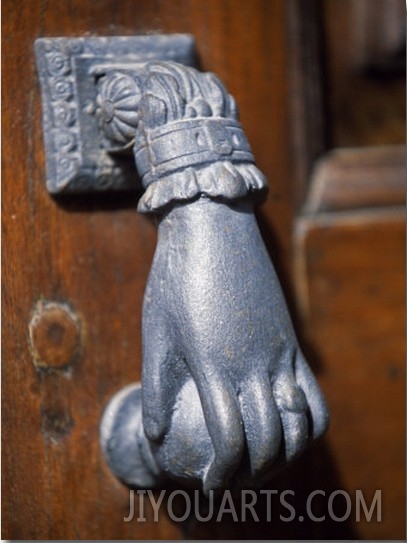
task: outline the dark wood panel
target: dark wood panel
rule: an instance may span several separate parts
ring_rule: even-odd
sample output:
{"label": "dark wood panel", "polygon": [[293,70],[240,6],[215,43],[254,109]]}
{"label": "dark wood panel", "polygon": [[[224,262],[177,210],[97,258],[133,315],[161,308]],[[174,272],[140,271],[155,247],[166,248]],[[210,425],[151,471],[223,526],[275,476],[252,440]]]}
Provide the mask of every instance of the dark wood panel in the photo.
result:
{"label": "dark wood panel", "polygon": [[[200,0],[178,2],[115,0],[55,2],[46,1],[21,2],[3,1],[3,163],[2,204],[3,236],[3,492],[3,537],[10,539],[131,539],[180,538],[181,526],[162,514],[159,522],[123,523],[129,504],[128,491],[112,477],[101,458],[98,442],[98,426],[104,404],[117,389],[140,377],[140,323],[142,295],[155,244],[155,224],[135,212],[136,196],[125,195],[73,198],[68,201],[55,201],[46,195],[43,146],[40,119],[40,97],[33,52],[34,39],[41,36],[128,35],[156,32],[189,32],[195,35],[202,68],[216,72],[235,96],[242,112],[242,121],[260,165],[271,181],[271,193],[262,213],[278,241],[280,266],[288,268],[292,202],[290,196],[287,122],[286,61],[283,2],[279,0],[230,1]],[[65,369],[53,368],[53,344],[47,345],[49,366],[36,369],[30,350],[27,326],[40,299],[69,305],[81,324],[79,356]],[[240,536],[251,537],[246,528],[240,526]],[[231,527],[230,536],[239,536]]]}
{"label": "dark wood panel", "polygon": [[332,143],[333,147],[343,147],[405,144],[406,111],[405,106],[405,46],[406,42],[405,3],[401,0],[322,0],[321,7],[323,15],[325,34],[326,74]]}
{"label": "dark wood panel", "polygon": [[300,209],[306,198],[311,174],[315,160],[328,150],[330,143],[330,126],[328,120],[325,68],[324,25],[320,0],[310,0],[306,2],[299,0],[291,0],[285,3],[287,27],[288,73],[288,89],[290,100],[289,120],[290,124],[291,161],[293,166],[294,194],[296,209]]}
{"label": "dark wood panel", "polygon": [[382,491],[382,521],[368,521],[363,517],[358,524],[352,516],[352,527],[355,537],[365,539],[397,539],[405,536],[405,400],[405,215],[402,206],[381,209],[318,213],[300,218],[297,222],[296,237],[296,280],[303,321],[303,331],[316,359],[322,363],[319,379],[331,410],[331,425],[326,441],[343,488],[354,499],[356,490],[361,490],[369,505],[377,489]]}
{"label": "dark wood panel", "polygon": [[352,209],[364,209],[398,205],[403,205],[405,201],[405,146],[385,146],[336,149],[322,157],[315,166],[310,182],[310,189],[304,210],[307,214],[326,211],[348,211]]}

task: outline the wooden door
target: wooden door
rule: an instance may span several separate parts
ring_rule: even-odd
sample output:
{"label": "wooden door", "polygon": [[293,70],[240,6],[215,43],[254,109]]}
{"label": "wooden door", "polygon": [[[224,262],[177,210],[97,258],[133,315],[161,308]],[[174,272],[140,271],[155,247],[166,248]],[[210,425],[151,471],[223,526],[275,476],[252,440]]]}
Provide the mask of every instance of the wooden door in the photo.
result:
{"label": "wooden door", "polygon": [[[290,512],[275,506],[270,511],[263,502],[256,510],[259,518],[237,523],[226,514],[221,522],[198,522],[193,516],[183,522],[174,522],[163,507],[156,523],[148,499],[145,504],[145,522],[123,522],[129,511],[129,490],[114,478],[103,461],[98,442],[98,427],[104,406],[115,391],[140,378],[140,327],[142,296],[157,237],[154,222],[136,212],[138,194],[87,195],[60,199],[51,198],[45,188],[45,167],[39,86],[34,57],[34,40],[39,37],[133,35],[157,33],[193,33],[202,70],[217,73],[238,102],[242,121],[259,166],[270,181],[270,193],[259,214],[261,229],[292,307],[295,312],[294,267],[292,249],[294,220],[308,191],[306,183],[314,158],[326,148],[322,115],[308,117],[306,108],[320,106],[318,76],[311,94],[306,93],[310,65],[301,66],[300,52],[306,60],[310,49],[300,49],[304,33],[314,41],[315,17],[301,18],[301,2],[278,0],[183,0],[171,2],[160,0],[72,0],[65,2],[3,0],[3,172],[2,195],[3,245],[3,363],[2,367],[3,461],[3,539],[205,539],[351,537],[357,532],[351,519],[338,523],[329,519],[319,524],[309,519],[285,522],[279,517]],[[270,482],[266,488],[294,491],[293,506],[303,510],[307,495],[321,487],[331,491],[342,488],[342,474],[351,467],[333,454],[323,439],[289,469]],[[396,521],[380,533],[399,538],[403,529]],[[317,365],[309,360],[317,376],[324,371],[324,359]],[[320,65],[311,65],[311,78]],[[365,416],[362,410],[357,413],[362,424]],[[333,383],[324,384],[328,393]]]}

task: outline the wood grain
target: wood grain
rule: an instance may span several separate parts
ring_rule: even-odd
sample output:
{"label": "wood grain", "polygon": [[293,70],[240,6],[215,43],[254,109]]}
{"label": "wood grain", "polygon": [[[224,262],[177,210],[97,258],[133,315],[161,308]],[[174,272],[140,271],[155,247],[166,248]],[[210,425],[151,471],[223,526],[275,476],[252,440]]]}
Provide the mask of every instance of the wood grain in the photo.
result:
{"label": "wood grain", "polygon": [[[3,267],[3,539],[179,539],[186,528],[164,515],[154,524],[150,509],[148,523],[122,522],[129,505],[128,490],[113,478],[102,460],[98,442],[98,427],[104,405],[115,391],[140,377],[140,326],[142,295],[155,245],[156,232],[152,221],[136,213],[136,195],[110,195],[54,200],[46,192],[39,88],[34,59],[34,39],[43,36],[129,35],[181,32],[194,33],[202,69],[216,72],[236,98],[242,113],[241,117],[260,167],[271,180],[271,195],[262,212],[278,238],[282,265],[288,262],[291,216],[287,138],[286,50],[284,43],[284,10],[282,1],[181,0],[176,2],[138,0],[72,0],[68,2],[33,1],[25,2],[3,1],[3,182],[2,215],[4,240]],[[66,371],[44,371],[34,366],[28,342],[28,326],[32,312],[39,300],[67,303],[83,322],[81,357]]]}
{"label": "wood grain", "polygon": [[[392,539],[403,538],[405,533],[405,319],[405,210],[401,207],[320,213],[297,219],[295,256],[298,297],[303,319],[303,332],[314,354],[314,359],[320,361],[319,381],[326,395],[331,412],[331,425],[326,441],[343,490],[349,493],[355,506],[356,490],[361,490],[369,506],[376,490],[382,492],[382,521],[377,523],[374,516],[369,523],[363,515],[357,524],[354,514],[351,518],[352,530],[357,539]],[[321,466],[325,486],[330,476],[325,466]]]}
{"label": "wood grain", "polygon": [[336,149],[326,154],[317,162],[310,180],[310,187],[303,211],[310,214],[329,211],[348,211],[352,209],[364,209],[399,205],[403,205],[405,198],[405,146],[385,146]]}
{"label": "wood grain", "polygon": [[[3,539],[278,539],[321,538],[352,539],[357,532],[352,521],[315,523],[308,520],[285,523],[279,517],[288,511],[273,507],[271,522],[264,507],[257,511],[261,520],[236,523],[229,516],[220,523],[174,522],[164,512],[157,523],[146,501],[146,523],[124,522],[129,506],[129,491],[111,475],[100,455],[98,427],[104,406],[116,390],[140,378],[140,332],[142,295],[155,246],[156,232],[153,221],[136,213],[137,195],[93,195],[56,201],[46,193],[39,84],[35,68],[33,44],[37,37],[189,32],[195,36],[201,69],[216,72],[237,100],[242,121],[258,163],[270,182],[270,195],[259,213],[262,233],[289,296],[291,291],[293,210],[304,198],[305,184],[296,191],[300,177],[305,182],[310,156],[295,156],[306,152],[304,119],[295,117],[304,107],[291,101],[303,99],[291,85],[305,74],[294,74],[288,32],[297,27],[288,21],[291,12],[284,0],[180,0],[174,3],[161,0],[71,0],[67,2],[3,0],[3,181],[2,185],[3,271],[3,356],[2,377]],[[301,281],[309,303],[305,327],[312,349],[304,345],[314,371],[321,380],[334,416],[329,441],[321,440],[296,463],[270,482],[266,489],[293,490],[295,507],[302,511],[308,494],[319,487],[328,492],[358,484],[367,489],[382,484],[387,514],[382,525],[364,526],[360,533],[372,537],[400,538],[403,503],[402,422],[399,410],[403,385],[399,360],[402,350],[400,339],[402,287],[400,269],[403,252],[399,212],[387,212],[378,219],[362,214],[356,222],[324,222],[323,217],[298,230],[295,262],[302,261]],[[65,367],[44,368],[35,366],[29,342],[29,323],[40,300],[67,304],[81,322],[79,355]]]}

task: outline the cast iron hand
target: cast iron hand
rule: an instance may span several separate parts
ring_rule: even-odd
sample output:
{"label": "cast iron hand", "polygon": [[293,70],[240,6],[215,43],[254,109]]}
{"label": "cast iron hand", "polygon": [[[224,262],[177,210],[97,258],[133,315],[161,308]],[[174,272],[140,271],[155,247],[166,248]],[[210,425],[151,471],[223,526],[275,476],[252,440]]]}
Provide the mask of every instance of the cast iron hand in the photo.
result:
{"label": "cast iron hand", "polygon": [[141,76],[130,77],[119,73],[104,82],[103,92],[109,95],[109,114],[104,117],[110,137],[121,143],[133,135],[136,164],[146,190],[139,204],[139,211],[157,213],[159,220],[159,239],[144,299],[142,401],[144,432],[155,460],[162,471],[174,478],[186,482],[203,483],[205,492],[231,485],[259,484],[276,469],[297,455],[311,437],[317,437],[325,431],[328,417],[324,399],[298,345],[278,281],[258,229],[253,211],[254,197],[265,190],[265,180],[254,164],[249,145],[238,122],[234,101],[215,76],[168,62],[148,64]]}
{"label": "cast iron hand", "polygon": [[[162,443],[155,448],[155,456],[167,472],[180,478],[203,478],[204,490],[223,488],[227,486],[231,477],[237,474],[243,484],[259,482],[284,462],[290,460],[302,450],[310,437],[318,437],[326,429],[327,417],[323,398],[298,346],[278,281],[258,230],[250,204],[227,205],[202,197],[196,202],[172,209],[161,221],[159,228],[159,241],[145,297],[143,317],[143,420],[145,433],[153,443]],[[210,440],[197,430],[202,427],[209,433]],[[201,403],[203,415],[194,406]],[[242,463],[246,446],[248,459]],[[185,473],[185,466],[190,468],[190,473]]]}

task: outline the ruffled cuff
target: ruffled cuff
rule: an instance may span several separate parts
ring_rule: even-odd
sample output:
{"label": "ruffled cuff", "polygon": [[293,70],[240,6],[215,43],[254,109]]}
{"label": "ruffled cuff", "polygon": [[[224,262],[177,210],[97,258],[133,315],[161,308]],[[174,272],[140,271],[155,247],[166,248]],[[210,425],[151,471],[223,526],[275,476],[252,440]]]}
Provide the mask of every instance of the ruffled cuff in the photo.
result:
{"label": "ruffled cuff", "polygon": [[267,191],[267,182],[265,177],[255,165],[250,163],[233,163],[229,161],[220,161],[197,168],[186,168],[167,175],[150,184],[141,198],[138,205],[138,211],[144,213],[154,213],[164,209],[171,204],[189,201],[200,195],[205,195],[211,198],[230,201],[242,198],[248,195],[256,195],[262,198]]}

